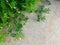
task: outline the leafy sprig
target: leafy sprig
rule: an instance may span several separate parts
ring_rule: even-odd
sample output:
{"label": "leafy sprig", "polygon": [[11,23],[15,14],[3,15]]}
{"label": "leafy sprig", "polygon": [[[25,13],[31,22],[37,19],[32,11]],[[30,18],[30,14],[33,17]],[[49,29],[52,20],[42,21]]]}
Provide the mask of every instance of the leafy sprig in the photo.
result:
{"label": "leafy sprig", "polygon": [[[36,11],[37,15],[37,21],[40,21],[45,20],[45,16],[43,16],[43,13],[48,13],[49,9],[45,8],[43,7],[45,6],[40,6],[40,8],[36,10],[36,6],[38,6],[36,5],[40,3],[41,5],[41,0],[0,0],[0,42],[4,42],[6,37],[10,36],[9,35],[14,38],[17,39],[21,38],[19,39],[23,38],[22,39],[24,38],[24,33],[23,35],[22,29],[26,22],[27,22],[28,18],[23,12],[22,14],[23,10],[25,12],[31,12],[37,10]],[[47,3],[50,4],[49,0],[46,0]],[[8,30],[4,30],[7,26]]]}

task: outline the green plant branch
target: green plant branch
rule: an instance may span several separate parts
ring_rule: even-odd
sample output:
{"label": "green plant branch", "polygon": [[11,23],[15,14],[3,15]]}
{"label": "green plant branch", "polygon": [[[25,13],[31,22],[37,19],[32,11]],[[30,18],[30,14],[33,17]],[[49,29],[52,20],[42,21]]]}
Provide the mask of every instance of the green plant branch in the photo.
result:
{"label": "green plant branch", "polygon": [[[44,5],[41,5],[42,1],[41,3],[41,0],[0,0],[0,42],[4,42],[6,37],[10,36],[9,35],[14,38],[17,39],[21,38],[19,39],[23,38],[22,39],[24,38],[24,33],[22,31],[23,26],[25,25],[28,20],[28,18],[23,12],[22,14],[23,11],[28,13],[29,11],[31,13],[33,10],[37,15],[37,21],[39,21],[40,22],[45,20],[45,16],[44,13],[49,13],[49,8],[45,8]],[[38,6],[40,8],[36,9],[36,7],[39,3],[40,5],[40,7]],[[50,4],[50,1],[48,0],[45,1],[47,2],[45,3]],[[2,30],[6,28],[7,25],[8,30],[6,31],[7,30]],[[14,28],[15,26],[15,30]],[[13,26],[14,26],[14,27],[13,28]]]}

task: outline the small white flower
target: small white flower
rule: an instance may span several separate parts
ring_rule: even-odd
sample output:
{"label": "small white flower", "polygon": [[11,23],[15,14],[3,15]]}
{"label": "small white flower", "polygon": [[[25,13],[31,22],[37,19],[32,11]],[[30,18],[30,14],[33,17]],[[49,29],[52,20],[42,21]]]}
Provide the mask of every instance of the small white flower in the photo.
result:
{"label": "small white flower", "polygon": [[21,38],[18,39],[21,40]]}

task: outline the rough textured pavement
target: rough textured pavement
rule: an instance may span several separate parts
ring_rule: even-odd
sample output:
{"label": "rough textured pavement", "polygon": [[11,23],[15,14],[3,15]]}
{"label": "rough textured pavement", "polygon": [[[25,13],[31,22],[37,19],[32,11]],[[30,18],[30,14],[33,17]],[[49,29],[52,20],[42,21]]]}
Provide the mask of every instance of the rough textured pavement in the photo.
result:
{"label": "rough textured pavement", "polygon": [[40,23],[36,22],[35,18],[36,20],[36,18],[34,13],[28,14],[30,19],[29,20],[28,24],[25,26],[24,25],[23,31],[25,35],[25,39],[16,41],[13,41],[9,43],[5,42],[7,43],[0,43],[0,45],[60,45],[60,1],[58,0],[51,0],[51,4],[52,2],[51,6],[49,6],[51,10],[50,14],[47,14],[46,16],[47,18],[45,22],[44,23]]}

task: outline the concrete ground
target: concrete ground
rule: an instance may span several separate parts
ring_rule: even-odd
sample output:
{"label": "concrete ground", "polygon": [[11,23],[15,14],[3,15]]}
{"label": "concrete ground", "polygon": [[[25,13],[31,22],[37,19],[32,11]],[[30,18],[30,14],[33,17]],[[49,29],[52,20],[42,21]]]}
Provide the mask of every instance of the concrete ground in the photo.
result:
{"label": "concrete ground", "polygon": [[5,42],[6,43],[0,43],[0,45],[60,45],[60,1],[58,0],[51,0],[51,3],[53,3],[49,6],[51,10],[50,14],[47,14],[46,16],[47,18],[45,22],[43,23],[39,23],[35,20],[36,18],[34,13],[28,14],[30,19],[29,20],[28,24],[25,26],[24,25],[23,31],[25,35],[25,39],[16,41],[13,41],[9,43]]}

